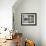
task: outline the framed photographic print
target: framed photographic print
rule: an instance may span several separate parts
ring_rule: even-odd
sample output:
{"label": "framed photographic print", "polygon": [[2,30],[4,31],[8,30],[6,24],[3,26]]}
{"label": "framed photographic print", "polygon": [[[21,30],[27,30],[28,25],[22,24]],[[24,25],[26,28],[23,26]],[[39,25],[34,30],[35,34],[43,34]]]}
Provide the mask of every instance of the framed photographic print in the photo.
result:
{"label": "framed photographic print", "polygon": [[37,13],[21,13],[21,25],[37,25]]}

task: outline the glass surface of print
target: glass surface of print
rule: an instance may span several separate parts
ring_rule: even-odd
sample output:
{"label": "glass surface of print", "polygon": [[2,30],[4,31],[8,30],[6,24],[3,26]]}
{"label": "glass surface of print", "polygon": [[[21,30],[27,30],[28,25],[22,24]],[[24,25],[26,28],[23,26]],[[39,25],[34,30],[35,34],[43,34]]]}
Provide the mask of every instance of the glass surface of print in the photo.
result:
{"label": "glass surface of print", "polygon": [[36,23],[37,20],[36,17],[37,19],[36,15],[37,17],[36,13],[22,13],[21,16],[21,24],[24,25],[36,25],[37,21]]}

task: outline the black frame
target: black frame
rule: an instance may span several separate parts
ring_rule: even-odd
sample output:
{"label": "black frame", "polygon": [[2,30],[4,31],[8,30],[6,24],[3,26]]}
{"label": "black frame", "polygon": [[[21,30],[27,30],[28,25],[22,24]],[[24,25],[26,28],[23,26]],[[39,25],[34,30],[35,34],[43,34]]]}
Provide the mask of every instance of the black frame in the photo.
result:
{"label": "black frame", "polygon": [[[37,25],[37,13],[21,13],[21,25],[28,26],[33,26]],[[22,19],[23,15],[24,16],[26,15],[24,14],[31,15],[35,16],[35,24],[23,24]]]}

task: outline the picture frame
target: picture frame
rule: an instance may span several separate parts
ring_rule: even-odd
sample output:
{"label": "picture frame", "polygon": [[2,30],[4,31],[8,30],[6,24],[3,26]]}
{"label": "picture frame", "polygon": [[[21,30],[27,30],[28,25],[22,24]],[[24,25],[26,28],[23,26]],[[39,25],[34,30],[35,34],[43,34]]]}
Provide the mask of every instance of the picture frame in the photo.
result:
{"label": "picture frame", "polygon": [[21,25],[29,25],[34,26],[32,25],[37,25],[37,13],[21,13]]}

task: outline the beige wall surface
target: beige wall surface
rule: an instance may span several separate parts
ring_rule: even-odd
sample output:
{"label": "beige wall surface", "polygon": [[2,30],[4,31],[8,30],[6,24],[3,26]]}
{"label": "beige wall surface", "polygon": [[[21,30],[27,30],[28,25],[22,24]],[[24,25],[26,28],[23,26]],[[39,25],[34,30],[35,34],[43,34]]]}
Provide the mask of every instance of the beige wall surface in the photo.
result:
{"label": "beige wall surface", "polygon": [[[45,39],[46,37],[45,35],[46,35],[45,31],[46,32],[45,30],[46,30],[45,27],[46,27],[45,25],[46,25],[44,20],[45,20],[46,15],[43,14],[45,13],[45,6],[44,5],[45,5],[45,0],[22,0],[22,1],[21,0],[20,1],[18,0],[18,2],[15,3],[15,5],[13,6],[13,14],[14,14],[14,24],[15,24],[15,31],[18,30],[18,32],[22,32],[23,33],[23,36],[25,38],[34,40],[36,44],[36,46],[41,46],[42,43],[42,46],[46,46],[46,44],[45,43],[46,41],[44,40],[43,39]],[[21,25],[21,13],[37,13],[37,25],[36,26],[23,26]],[[43,38],[44,35],[44,38]],[[19,2],[19,3],[18,3]],[[44,11],[44,12],[43,11]],[[43,20],[43,21],[42,21]],[[44,33],[45,33],[45,34]],[[42,39],[43,38],[43,39]]]}
{"label": "beige wall surface", "polygon": [[[22,32],[23,34],[24,39],[25,38],[34,40],[36,44],[36,46],[41,46],[41,36],[40,23],[40,16],[41,18],[40,14],[41,6],[40,0],[23,0],[22,2],[18,4],[18,3],[15,5],[14,4],[13,14],[14,12],[14,17],[15,23],[14,21],[15,26],[15,30],[18,30],[18,32]],[[35,26],[22,26],[21,23],[21,13],[37,13],[37,25]],[[19,2],[21,1],[17,1]],[[17,5],[19,6],[16,6]]]}

